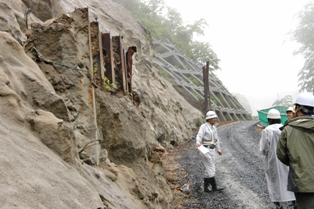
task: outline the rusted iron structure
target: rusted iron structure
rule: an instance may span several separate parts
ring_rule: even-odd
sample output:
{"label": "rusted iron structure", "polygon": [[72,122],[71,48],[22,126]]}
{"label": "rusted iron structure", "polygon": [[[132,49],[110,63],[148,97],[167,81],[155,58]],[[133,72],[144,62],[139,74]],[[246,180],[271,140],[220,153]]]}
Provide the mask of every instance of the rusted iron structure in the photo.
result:
{"label": "rusted iron structure", "polygon": [[203,109],[204,116],[207,112],[207,111],[211,109],[209,103],[210,98],[209,91],[209,63],[207,60],[206,65],[207,66],[203,66],[203,75],[204,91],[204,111]]}
{"label": "rusted iron structure", "polygon": [[[49,70],[52,69],[59,73],[59,68],[63,70],[67,69],[73,71],[73,76],[83,77],[83,73],[85,78],[77,82],[70,82],[71,88],[76,89],[82,94],[82,101],[74,101],[83,104],[91,108],[86,108],[87,115],[80,117],[75,107],[75,116],[70,119],[81,124],[81,120],[88,120],[88,130],[86,130],[86,139],[82,139],[81,143],[86,144],[79,149],[79,155],[84,152],[89,156],[88,161],[92,164],[99,164],[101,133],[98,129],[98,121],[97,117],[99,112],[97,104],[97,92],[110,90],[113,94],[120,93],[128,95],[136,107],[140,105],[140,100],[137,94],[132,92],[132,56],[136,51],[136,46],[129,46],[127,54],[122,44],[123,36],[113,36],[109,33],[101,33],[98,21],[91,21],[89,8],[76,8],[72,14],[64,14],[54,20],[54,23],[60,24],[68,29],[56,30],[51,38],[54,43],[59,43],[60,37],[70,37],[75,40],[78,36],[86,45],[78,47],[75,42],[68,42],[69,46],[66,46],[66,51],[72,47],[77,49],[77,58],[68,63],[68,59],[61,56],[52,60],[44,57],[49,57],[50,50],[44,55],[37,50],[35,43],[38,41],[38,47],[42,42],[34,38],[38,35],[42,35],[47,33],[46,29],[40,31],[34,28],[31,29],[34,36],[30,39],[31,41],[25,45],[25,52],[30,53],[44,72],[49,64]],[[72,72],[61,76],[65,83],[72,79]],[[66,90],[57,86],[56,91],[67,97]],[[50,47],[56,50],[60,50],[60,46],[56,44]],[[66,121],[69,117],[63,118],[61,115],[56,115]],[[47,74],[48,81],[51,76]],[[85,94],[87,100],[83,99]],[[73,98],[69,96],[69,101]],[[70,113],[73,109],[69,108]],[[71,78],[67,77],[71,74]]]}
{"label": "rusted iron structure", "polygon": [[115,83],[115,78],[112,68],[113,70],[113,56],[112,41],[112,37],[110,33],[110,32],[108,33],[102,33],[100,34],[101,38],[100,47],[102,52],[104,64],[105,65],[101,65],[104,66],[104,73],[111,83]]}
{"label": "rusted iron structure", "polygon": [[126,77],[127,75],[128,90],[129,92],[133,92],[132,89],[132,73],[133,75],[132,70],[132,65],[133,61],[132,58],[133,54],[137,51],[137,48],[134,46],[130,47],[129,47],[126,53],[126,63],[127,69],[127,73]]}
{"label": "rusted iron structure", "polygon": [[[252,120],[252,117],[250,113],[244,109],[235,96],[234,96],[224,87],[222,83],[211,71],[205,70],[207,75],[202,74],[205,73],[203,68],[207,69],[207,62],[205,67],[198,64],[181,53],[170,41],[164,42],[156,40],[153,40],[153,46],[156,51],[154,61],[153,59],[154,64],[167,79],[170,80],[179,92],[184,94],[183,96],[195,107],[204,112],[208,109],[215,110],[220,121],[247,120]],[[206,104],[206,100],[207,88],[208,86],[208,105]],[[210,63],[208,63],[208,69],[210,68]],[[206,82],[208,78],[208,85]],[[203,78],[206,76],[206,79]]]}
{"label": "rusted iron structure", "polygon": [[129,47],[126,53],[122,43],[123,39],[122,35],[115,36],[111,36],[110,32],[108,33],[103,33],[99,30],[99,26],[98,22],[91,22],[89,16],[89,11],[87,7],[83,9],[87,17],[88,38],[90,59],[90,70],[91,80],[92,84],[91,89],[93,104],[94,117],[94,121],[96,129],[94,138],[92,142],[95,142],[95,146],[93,147],[93,151],[96,165],[100,164],[99,163],[99,152],[100,148],[99,137],[97,121],[97,116],[95,92],[95,88],[103,89],[106,81],[108,80],[111,85],[117,87],[112,90],[122,92],[125,94],[132,94],[132,56],[136,51],[136,47],[134,46]]}
{"label": "rusted iron structure", "polygon": [[89,31],[91,34],[91,61],[93,65],[91,66],[92,72],[91,71],[93,83],[96,87],[101,87],[105,79],[108,79],[110,83],[117,87],[116,91],[122,91],[126,94],[132,94],[132,56],[136,51],[136,47],[132,46],[128,48],[127,53],[125,50],[122,43],[123,39],[122,35],[113,36],[109,33],[102,33],[99,31],[98,22],[90,22],[90,28],[93,28]]}

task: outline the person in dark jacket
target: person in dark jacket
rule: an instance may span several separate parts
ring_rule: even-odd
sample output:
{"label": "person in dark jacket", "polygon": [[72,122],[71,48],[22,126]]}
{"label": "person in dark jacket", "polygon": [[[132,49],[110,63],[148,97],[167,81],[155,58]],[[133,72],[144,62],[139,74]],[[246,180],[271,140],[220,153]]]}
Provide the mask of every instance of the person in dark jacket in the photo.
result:
{"label": "person in dark jacket", "polygon": [[289,167],[288,182],[287,187],[288,191],[294,192],[298,209],[314,209],[314,119],[312,119],[314,103],[314,96],[309,93],[301,93],[297,98],[295,104],[295,111],[296,117],[288,120],[282,128],[282,132],[278,143],[277,152],[277,156],[280,161]]}

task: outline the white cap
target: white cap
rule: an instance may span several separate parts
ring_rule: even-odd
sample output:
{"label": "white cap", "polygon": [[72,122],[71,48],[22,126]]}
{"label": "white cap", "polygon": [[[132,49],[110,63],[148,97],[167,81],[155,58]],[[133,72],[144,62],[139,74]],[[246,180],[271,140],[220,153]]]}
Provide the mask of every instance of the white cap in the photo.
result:
{"label": "white cap", "polygon": [[213,111],[209,111],[206,113],[206,117],[205,120],[207,120],[213,118],[217,118],[217,116],[215,112]]}
{"label": "white cap", "polygon": [[276,109],[270,109],[267,114],[267,118],[270,119],[281,119],[280,112]]}
{"label": "white cap", "polygon": [[305,92],[300,94],[299,95],[296,99],[295,103],[293,104],[299,104],[297,105],[305,106],[314,107],[314,97],[311,93]]}

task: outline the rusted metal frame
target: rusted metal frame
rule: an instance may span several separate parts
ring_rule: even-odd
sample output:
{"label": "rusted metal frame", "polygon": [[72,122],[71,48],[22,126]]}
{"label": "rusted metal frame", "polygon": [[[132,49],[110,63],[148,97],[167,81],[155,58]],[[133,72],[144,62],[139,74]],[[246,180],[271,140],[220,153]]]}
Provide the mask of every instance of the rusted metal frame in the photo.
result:
{"label": "rusted metal frame", "polygon": [[204,91],[204,113],[205,115],[207,111],[211,108],[209,102],[210,98],[209,93],[209,70],[208,72],[209,68],[209,63],[207,60],[206,65],[207,66],[203,66],[203,75]]}
{"label": "rusted metal frame", "polygon": [[99,42],[99,60],[100,64],[99,62],[100,68],[100,76],[103,81],[104,79],[105,74],[104,76],[105,69],[103,68],[105,68],[104,65],[105,65],[104,60],[104,56],[102,48],[103,48],[102,39],[102,34],[99,30],[98,36]]}
{"label": "rusted metal frame", "polygon": [[102,51],[104,58],[105,56],[104,62],[106,70],[105,71],[104,75],[109,79],[110,83],[115,83],[115,73],[113,67],[113,55],[112,38],[110,32],[108,33],[101,34],[102,44]]}
{"label": "rusted metal frame", "polygon": [[122,89],[124,92],[125,93],[127,92],[126,83],[127,85],[126,80],[126,74],[125,59],[124,50],[122,46],[122,36],[120,35],[115,38],[117,38],[118,48],[119,55],[121,63],[121,69],[120,69],[121,71],[119,76],[122,76]]}
{"label": "rusted metal frame", "polygon": [[[93,83],[95,87],[102,87],[98,85],[101,84],[102,84],[102,79],[103,77],[101,75],[101,67],[102,65],[100,61],[101,57],[100,56],[100,51],[101,51],[99,47],[100,46],[99,39],[99,26],[98,22],[90,22],[90,28],[93,30],[90,30],[91,36],[90,34],[91,40],[91,48],[93,63],[92,73]],[[96,72],[93,70],[96,69]]]}
{"label": "rusted metal frame", "polygon": [[133,75],[132,68],[133,62],[132,58],[133,54],[137,51],[137,48],[134,46],[130,47],[129,47],[126,53],[126,60],[127,72],[126,77],[127,75],[127,84],[128,92],[131,93],[133,92],[132,87],[132,73]]}
{"label": "rusted metal frame", "polygon": [[130,91],[129,92],[129,87],[128,82],[129,84],[128,74],[127,59],[127,51],[126,53],[124,48],[123,51],[123,62],[125,67],[124,76],[125,77],[124,84],[124,91],[125,93],[129,93]]}
{"label": "rusted metal frame", "polygon": [[207,75],[206,75],[208,90],[208,100],[207,98],[208,106],[209,111],[211,108],[210,99],[210,97],[209,84],[210,86],[209,81],[209,61],[207,61],[206,64],[206,71]]}
{"label": "rusted metal frame", "polygon": [[[130,46],[125,54],[125,60],[126,72],[125,72],[127,88],[128,93],[132,93],[132,66],[129,65],[132,65],[132,60],[131,63],[130,62],[130,51],[129,53],[130,48]],[[131,58],[132,59],[132,55]]]}

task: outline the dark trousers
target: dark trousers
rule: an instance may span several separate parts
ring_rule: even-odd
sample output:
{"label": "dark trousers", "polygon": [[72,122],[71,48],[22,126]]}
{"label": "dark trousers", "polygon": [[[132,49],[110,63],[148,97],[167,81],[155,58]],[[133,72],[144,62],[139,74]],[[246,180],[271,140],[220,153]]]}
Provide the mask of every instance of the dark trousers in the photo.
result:
{"label": "dark trousers", "polygon": [[295,194],[297,206],[298,209],[314,209],[314,193],[304,193],[296,192]]}

